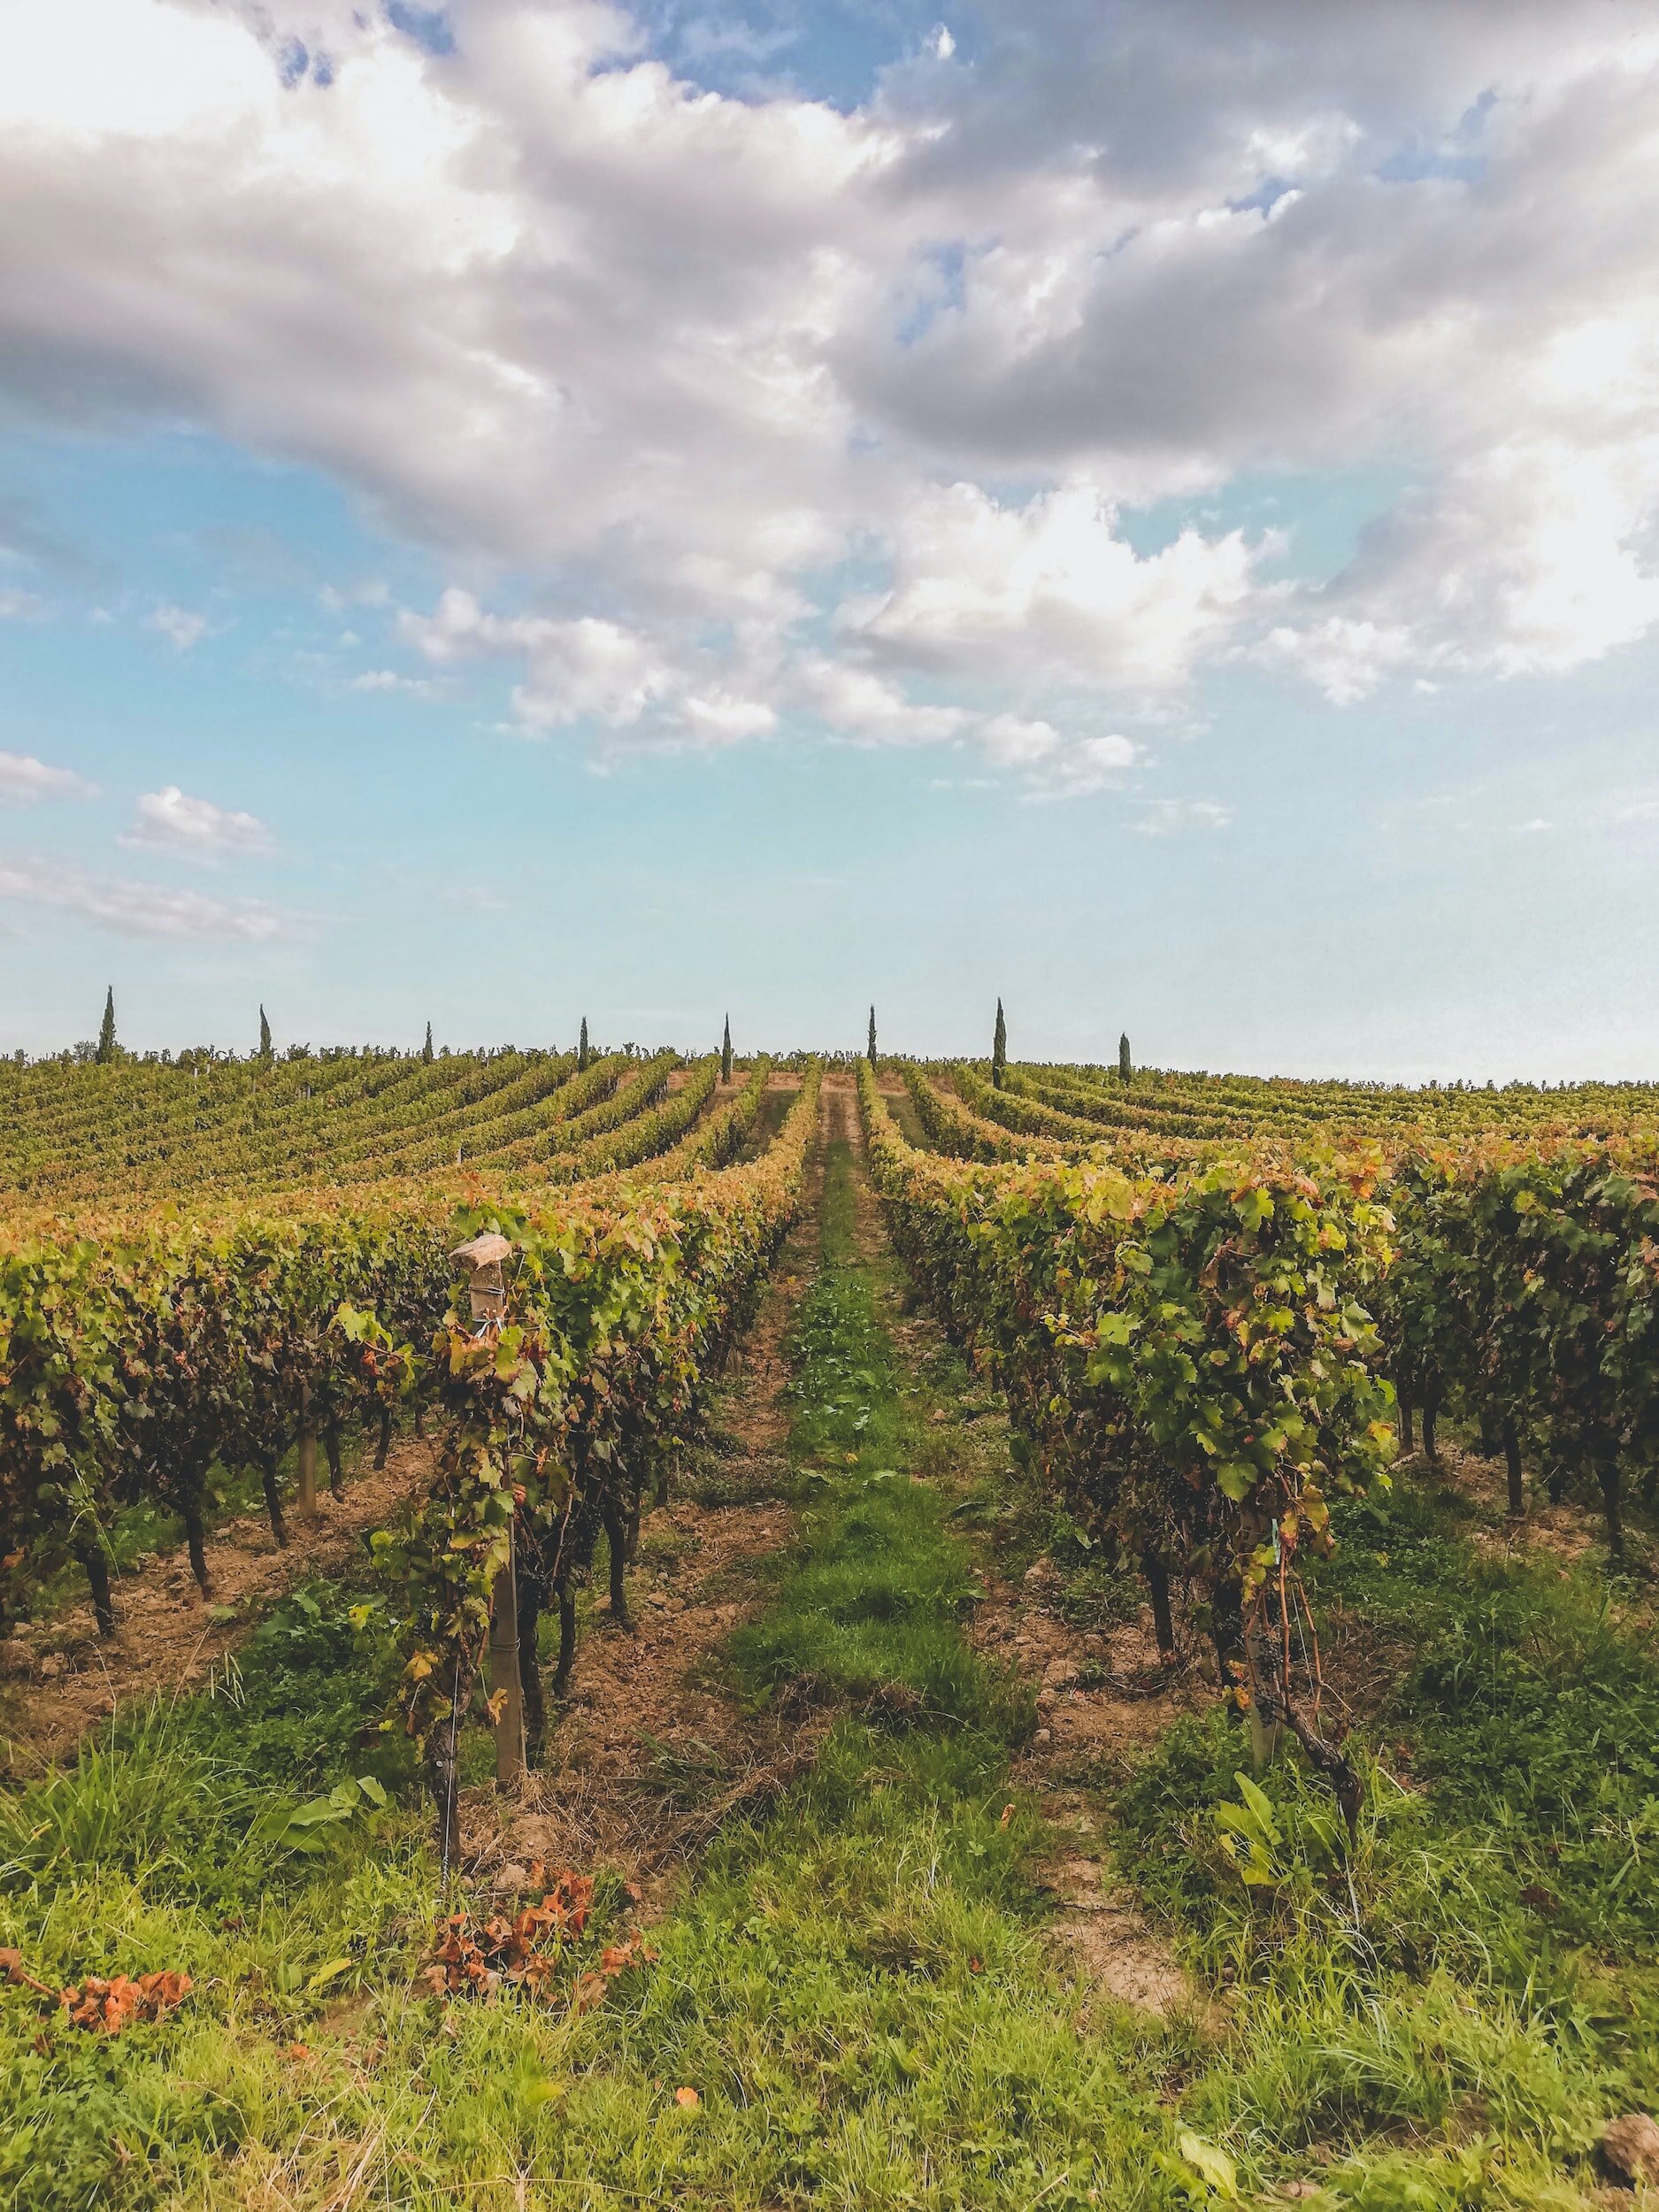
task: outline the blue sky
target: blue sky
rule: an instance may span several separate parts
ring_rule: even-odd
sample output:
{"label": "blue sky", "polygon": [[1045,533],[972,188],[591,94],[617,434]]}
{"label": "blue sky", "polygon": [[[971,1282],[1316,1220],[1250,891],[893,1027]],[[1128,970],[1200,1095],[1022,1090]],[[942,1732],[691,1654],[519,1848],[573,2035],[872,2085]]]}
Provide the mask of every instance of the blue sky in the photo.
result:
{"label": "blue sky", "polygon": [[983,1050],[1000,994],[1017,1055],[1144,1061],[1305,1073],[1659,1077],[1659,818],[1656,343],[1644,56],[1611,12],[1383,4],[1345,37],[1301,38],[1288,4],[987,7],[940,18],[892,4],[622,10],[465,0],[441,16],[301,0],[255,11],[166,0],[13,0],[18,81],[0,89],[0,190],[40,219],[0,250],[0,1048],[45,1051],[91,1033],[111,981],[128,1043],[251,1045],[263,1001],[280,1041],[568,1041],[583,1015],[603,1039],[749,1045],[856,1045],[871,998],[894,1049]]}

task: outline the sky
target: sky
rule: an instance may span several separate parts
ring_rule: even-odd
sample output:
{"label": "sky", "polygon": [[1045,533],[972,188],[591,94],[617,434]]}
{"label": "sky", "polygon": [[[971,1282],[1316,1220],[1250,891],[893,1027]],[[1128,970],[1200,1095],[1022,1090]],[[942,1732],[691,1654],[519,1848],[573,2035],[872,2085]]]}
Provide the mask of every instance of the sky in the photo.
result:
{"label": "sky", "polygon": [[127,1045],[253,1047],[262,1003],[279,1043],[569,1043],[584,1015],[597,1040],[711,1048],[728,1010],[737,1048],[860,1046],[870,1002],[894,1051],[985,1052],[1000,995],[1014,1056],[1142,1063],[1402,1080],[1659,1077],[1659,13],[1615,0],[1373,0],[1362,11],[1290,0],[0,0],[0,1049],[48,1052],[94,1034],[109,984]]}

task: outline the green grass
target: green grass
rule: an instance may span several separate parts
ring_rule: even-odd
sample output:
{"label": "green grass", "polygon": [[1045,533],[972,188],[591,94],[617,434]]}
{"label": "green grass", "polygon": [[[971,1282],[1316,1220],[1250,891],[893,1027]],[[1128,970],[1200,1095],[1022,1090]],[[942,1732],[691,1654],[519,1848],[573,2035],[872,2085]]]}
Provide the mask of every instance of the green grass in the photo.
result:
{"label": "green grass", "polygon": [[804,1683],[855,1703],[875,1700],[931,1726],[989,1730],[1000,1747],[1030,1727],[1030,1700],[974,1656],[960,1629],[977,1587],[969,1555],[947,1519],[951,1501],[910,1472],[929,1440],[876,1301],[891,1291],[891,1271],[861,1259],[853,1239],[851,1158],[838,1146],[832,1156],[823,1205],[825,1265],[805,1298],[791,1340],[792,1458],[803,1473],[803,1555],[764,1619],[733,1640],[739,1669],[755,1684]]}
{"label": "green grass", "polygon": [[1659,1811],[1659,1671],[1642,1627],[1620,1621],[1595,1571],[1480,1553],[1469,1539],[1470,1509],[1451,1494],[1406,1477],[1391,1494],[1343,1509],[1337,1557],[1315,1576],[1320,1604],[1358,1643],[1356,1678],[1373,1636],[1384,1671],[1376,1709],[1356,1736],[1371,1779],[1357,1852],[1332,1848],[1327,1801],[1288,1760],[1262,1777],[1280,1832],[1261,1883],[1247,1887],[1224,1854],[1217,1808],[1241,1800],[1234,1772],[1247,1763],[1239,1730],[1220,1714],[1180,1723],[1114,1797],[1123,1866],[1211,1985],[1227,1991],[1234,2035],[1225,2058],[1195,2085],[1190,2108],[1262,2171],[1315,2162],[1344,2204],[1543,2207],[1581,2201],[1573,2185],[1594,2185],[1586,2154],[1608,2117],[1659,2098],[1659,1897],[1650,1865]]}
{"label": "green grass", "polygon": [[[398,1755],[373,1730],[387,1682],[379,1644],[352,1629],[338,1596],[302,1590],[260,1629],[209,1694],[142,1710],[88,1744],[74,1768],[0,1802],[0,1941],[20,1951],[30,1972],[54,1985],[97,1975],[182,1968],[199,1993],[173,2018],[110,2040],[49,2023],[31,1993],[15,1989],[0,2002],[0,2055],[9,2123],[0,2137],[0,2202],[50,2212],[73,2207],[154,2201],[164,2182],[233,2148],[269,2097],[281,2044],[303,2032],[324,2003],[404,1970],[406,1924],[423,1911],[430,1884],[415,1822],[396,1812],[329,1847],[317,1863],[250,1835],[273,1801],[302,1802],[350,1772],[400,1780]],[[344,1961],[317,1991],[309,1986],[320,1968]]]}
{"label": "green grass", "polygon": [[1503,1556],[1479,1551],[1468,1540],[1468,1509],[1454,1493],[1408,1478],[1389,1497],[1348,1508],[1340,1559],[1325,1578],[1332,1599],[1404,1641],[1415,1655],[1381,1715],[1386,1726],[1410,1745],[1414,1768],[1448,1818],[1484,1829],[1522,1886],[1548,1892],[1546,1918],[1556,1939],[1651,1962],[1659,1949],[1659,1663],[1640,1591],[1609,1579],[1592,1557],[1567,1568],[1547,1552]]}

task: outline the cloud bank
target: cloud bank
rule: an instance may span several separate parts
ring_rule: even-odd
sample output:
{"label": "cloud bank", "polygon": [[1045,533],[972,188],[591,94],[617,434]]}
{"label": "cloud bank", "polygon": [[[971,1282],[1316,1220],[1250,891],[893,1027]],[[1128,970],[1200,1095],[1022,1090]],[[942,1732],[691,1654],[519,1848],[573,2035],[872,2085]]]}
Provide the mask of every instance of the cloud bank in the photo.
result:
{"label": "cloud bank", "polygon": [[[31,216],[0,231],[0,398],[56,423],[118,426],[184,421],[325,470],[447,562],[451,587],[388,623],[411,663],[358,680],[385,692],[461,664],[501,664],[526,734],[595,727],[607,745],[769,742],[800,723],[871,744],[966,743],[1050,794],[1094,789],[1136,757],[1124,726],[1167,719],[1225,657],[1349,705],[1389,683],[1559,675],[1651,634],[1659,618],[1653,528],[1659,492],[1659,27],[1620,0],[1390,0],[1321,13],[1295,0],[1041,0],[939,27],[850,113],[787,89],[735,99],[673,73],[626,11],[586,0],[458,0],[425,40],[349,0],[9,0],[0,102],[0,198]],[[1275,535],[1187,518],[1160,540],[1135,518],[1250,483],[1340,471],[1399,485],[1337,573],[1294,582]],[[182,654],[205,634],[201,615],[160,606],[152,623]],[[680,67],[720,48],[714,16],[680,29]]]}

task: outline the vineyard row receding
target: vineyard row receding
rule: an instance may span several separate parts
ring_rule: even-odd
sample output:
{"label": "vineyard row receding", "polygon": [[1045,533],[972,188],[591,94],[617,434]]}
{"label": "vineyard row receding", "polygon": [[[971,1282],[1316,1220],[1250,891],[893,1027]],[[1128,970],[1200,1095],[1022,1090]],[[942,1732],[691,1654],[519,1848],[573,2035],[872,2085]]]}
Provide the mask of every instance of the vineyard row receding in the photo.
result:
{"label": "vineyard row receding", "polygon": [[[203,1593],[211,1590],[208,1502],[223,1474],[257,1479],[280,1543],[293,1506],[312,1511],[318,1443],[338,1489],[342,1435],[366,1425],[380,1461],[403,1412],[432,1440],[432,1479],[374,1543],[398,1596],[406,1653],[402,1720],[425,1748],[452,1841],[454,1734],[481,1683],[491,1625],[511,1592],[523,1652],[544,1608],[559,1609],[569,1679],[572,1583],[605,1530],[618,1578],[648,1494],[662,1484],[797,1204],[820,1078],[725,1056],[579,1051],[1,1066],[0,1609],[14,1617],[71,1558],[84,1569],[101,1628],[113,1629],[109,1532],[142,1502],[177,1517]],[[1431,1463],[1448,1414],[1504,1456],[1512,1512],[1525,1512],[1530,1470],[1555,1499],[1587,1485],[1619,1556],[1629,1491],[1650,1503],[1659,1461],[1655,1095],[1641,1087],[1405,1089],[1180,1074],[1117,1068],[879,1062],[873,1044],[857,1069],[873,1174],[900,1249],[948,1323],[1005,1395],[1024,1449],[1084,1526],[1144,1575],[1163,1645],[1171,1647],[1171,1583],[1195,1592],[1225,1682],[1260,1732],[1291,1731],[1351,1816],[1357,1782],[1323,1720],[1318,1638],[1297,1563],[1330,1545],[1330,1501],[1377,1484],[1418,1422]],[[543,1703],[534,1666],[489,1696],[536,1755]],[[768,1094],[787,1085],[792,1103],[755,1144]],[[284,1499],[282,1470],[294,1447],[298,1497]]]}

